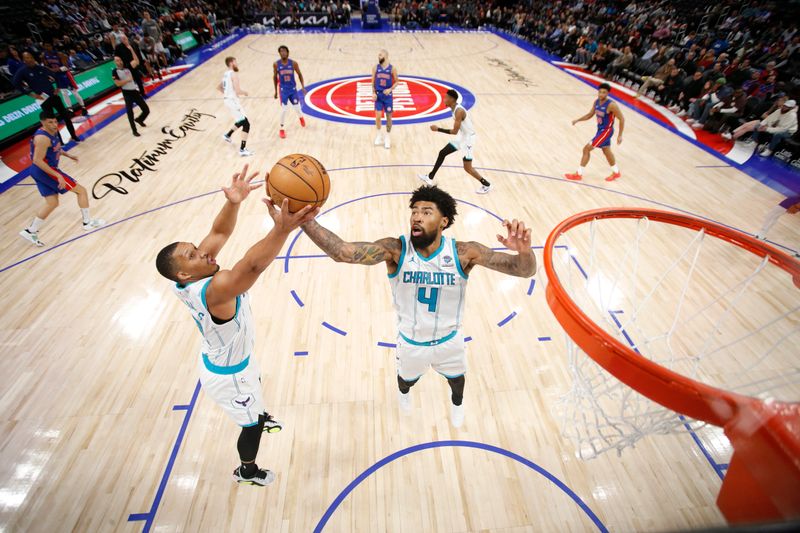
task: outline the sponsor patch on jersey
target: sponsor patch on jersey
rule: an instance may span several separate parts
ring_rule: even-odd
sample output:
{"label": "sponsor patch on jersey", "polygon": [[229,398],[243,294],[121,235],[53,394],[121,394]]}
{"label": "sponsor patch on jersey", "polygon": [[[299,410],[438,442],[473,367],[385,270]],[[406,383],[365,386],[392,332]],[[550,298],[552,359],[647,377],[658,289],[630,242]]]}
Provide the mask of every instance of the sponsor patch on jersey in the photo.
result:
{"label": "sponsor patch on jersey", "polygon": [[[375,116],[375,102],[373,98],[373,85],[370,76],[358,75],[327,80],[307,86],[304,102],[305,111],[311,116],[337,122],[356,124],[374,124]],[[461,96],[461,105],[468,109],[474,105],[476,97],[468,90],[455,84],[430,78],[402,75],[394,89],[391,109],[393,124],[423,123],[452,118],[452,111],[444,105],[444,96],[449,89],[455,89]]]}
{"label": "sponsor patch on jersey", "polygon": [[444,256],[443,257],[443,262],[445,266],[451,266],[453,260],[452,256],[446,255]]}

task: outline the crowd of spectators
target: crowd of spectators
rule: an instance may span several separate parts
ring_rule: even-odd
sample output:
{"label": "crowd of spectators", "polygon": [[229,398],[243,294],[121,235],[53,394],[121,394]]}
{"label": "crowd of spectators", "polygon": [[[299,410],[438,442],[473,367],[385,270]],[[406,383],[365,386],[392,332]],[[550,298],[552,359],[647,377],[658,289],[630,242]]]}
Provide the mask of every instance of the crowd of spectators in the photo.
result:
{"label": "crowd of spectators", "polygon": [[139,69],[142,76],[161,77],[161,69],[170,65],[183,56],[183,51],[175,40],[177,34],[190,30],[197,42],[202,44],[227,31],[228,12],[236,3],[221,1],[211,3],[194,0],[168,0],[152,3],[129,2],[124,0],[54,0],[48,1],[34,0],[12,15],[12,20],[5,21],[0,46],[0,100],[20,94],[13,82],[15,74],[24,63],[24,56],[30,54],[37,63],[44,63],[43,52],[52,47],[58,54],[64,66],[74,73],[88,69],[99,63],[111,60],[124,47],[123,40],[127,40],[139,58]]}
{"label": "crowd of spectators", "polygon": [[748,141],[764,142],[758,152],[768,157],[782,146],[793,151],[792,159],[800,159],[800,143],[797,132],[797,105],[800,76],[800,6],[795,3],[766,0],[754,0],[745,5],[735,0],[700,2],[688,0],[574,0],[501,1],[441,0],[428,2],[396,1],[389,7],[389,17],[393,26],[416,29],[445,24],[471,28],[491,26],[505,30],[527,40],[551,53],[635,90],[638,97],[650,97],[683,117],[695,129],[701,129],[736,139],[752,133]]}

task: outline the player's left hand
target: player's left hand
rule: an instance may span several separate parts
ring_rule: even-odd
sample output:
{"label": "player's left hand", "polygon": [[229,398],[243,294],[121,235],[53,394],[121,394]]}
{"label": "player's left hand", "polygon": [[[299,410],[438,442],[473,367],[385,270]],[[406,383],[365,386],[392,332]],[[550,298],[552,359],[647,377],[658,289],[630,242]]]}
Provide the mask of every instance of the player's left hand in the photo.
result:
{"label": "player's left hand", "polygon": [[531,241],[531,229],[525,227],[524,222],[513,219],[512,221],[504,220],[502,224],[507,230],[508,234],[506,238],[498,234],[497,237],[498,241],[511,251],[521,252],[526,251],[530,251]]}
{"label": "player's left hand", "polygon": [[392,91],[393,90],[388,88],[383,91],[384,96],[385,95],[391,95]]}
{"label": "player's left hand", "polygon": [[622,136],[620,135],[618,135],[617,139],[617,143],[618,145],[622,143]]}
{"label": "player's left hand", "polygon": [[431,131],[435,131],[434,132],[438,131],[438,126],[434,125],[431,125],[430,127]]}
{"label": "player's left hand", "polygon": [[227,200],[234,204],[239,204],[248,196],[250,192],[260,187],[259,185],[251,185],[251,182],[258,174],[257,170],[248,176],[248,166],[246,163],[241,172],[234,174],[230,186],[222,188]]}

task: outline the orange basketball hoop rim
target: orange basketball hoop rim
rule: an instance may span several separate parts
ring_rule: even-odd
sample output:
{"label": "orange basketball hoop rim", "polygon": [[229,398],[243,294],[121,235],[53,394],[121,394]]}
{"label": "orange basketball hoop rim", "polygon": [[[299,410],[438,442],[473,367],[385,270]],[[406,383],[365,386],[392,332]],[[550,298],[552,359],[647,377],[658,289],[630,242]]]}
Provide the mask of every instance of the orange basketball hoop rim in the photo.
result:
{"label": "orange basketball hoop rim", "polygon": [[734,453],[717,502],[719,507],[729,522],[738,523],[776,520],[800,517],[800,403],[770,402],[710,386],[663,367],[644,357],[596,324],[572,299],[562,284],[554,266],[554,247],[560,236],[574,227],[600,219],[642,219],[697,230],[732,244],[769,261],[788,274],[795,286],[800,287],[800,262],[769,244],[721,224],[678,213],[644,208],[601,208],[576,214],[559,223],[549,234],[544,249],[544,266],[548,280],[546,291],[547,302],[558,321],[576,345],[612,375],[641,394],[667,408],[689,417],[722,427],[734,447]]}

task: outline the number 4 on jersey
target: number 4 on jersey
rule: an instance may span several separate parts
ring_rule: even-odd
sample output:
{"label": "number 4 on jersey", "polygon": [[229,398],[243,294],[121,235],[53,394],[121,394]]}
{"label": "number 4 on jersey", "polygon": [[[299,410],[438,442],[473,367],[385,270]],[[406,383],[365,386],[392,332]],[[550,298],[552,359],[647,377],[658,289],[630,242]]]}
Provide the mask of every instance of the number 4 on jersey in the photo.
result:
{"label": "number 4 on jersey", "polygon": [[430,293],[428,296],[426,287],[419,287],[417,293],[417,301],[428,306],[428,312],[436,312],[437,308],[439,292],[439,288],[434,287],[430,288]]}

